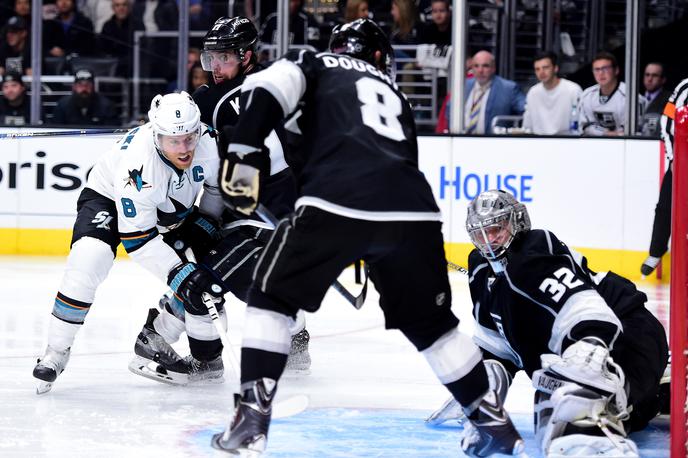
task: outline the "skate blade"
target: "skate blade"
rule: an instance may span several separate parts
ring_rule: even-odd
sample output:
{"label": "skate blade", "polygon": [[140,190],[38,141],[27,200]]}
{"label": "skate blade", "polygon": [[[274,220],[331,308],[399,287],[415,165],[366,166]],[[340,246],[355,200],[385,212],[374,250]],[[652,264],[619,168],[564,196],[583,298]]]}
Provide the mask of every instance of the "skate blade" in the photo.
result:
{"label": "skate blade", "polygon": [[186,385],[188,382],[188,378],[185,374],[165,373],[158,371],[159,365],[154,362],[144,358],[137,356],[129,363],[128,369],[135,374],[159,382],[171,385],[180,386]]}
{"label": "skate blade", "polygon": [[262,455],[265,448],[266,443],[265,439],[261,439],[257,444],[251,444],[259,449],[248,449],[244,448],[236,449],[228,449],[223,447],[220,442],[224,436],[225,432],[213,435],[211,440],[211,444],[212,448],[228,453],[234,456],[239,456],[242,458],[258,458]]}
{"label": "skate blade", "polygon": [[39,395],[45,394],[51,390],[53,383],[54,382],[46,382],[42,381],[44,382],[39,382],[36,388],[36,394]]}
{"label": "skate blade", "polygon": [[219,376],[221,377],[207,378],[196,380],[189,380],[186,384],[189,386],[198,386],[213,385],[222,384],[226,382],[224,376]]}
{"label": "skate blade", "polygon": [[294,416],[306,410],[309,404],[309,399],[307,395],[300,394],[277,400],[273,403],[271,419],[285,418]]}

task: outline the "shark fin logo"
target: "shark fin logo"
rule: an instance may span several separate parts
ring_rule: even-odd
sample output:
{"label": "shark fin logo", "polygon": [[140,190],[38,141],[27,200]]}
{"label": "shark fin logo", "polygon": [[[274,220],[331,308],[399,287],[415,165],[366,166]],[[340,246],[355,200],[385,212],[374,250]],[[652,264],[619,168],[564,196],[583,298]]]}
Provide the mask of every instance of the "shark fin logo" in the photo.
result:
{"label": "shark fin logo", "polygon": [[152,186],[142,179],[143,164],[140,169],[128,170],[129,176],[125,180],[126,182],[125,187],[128,185],[134,186],[139,192],[144,188],[149,188]]}

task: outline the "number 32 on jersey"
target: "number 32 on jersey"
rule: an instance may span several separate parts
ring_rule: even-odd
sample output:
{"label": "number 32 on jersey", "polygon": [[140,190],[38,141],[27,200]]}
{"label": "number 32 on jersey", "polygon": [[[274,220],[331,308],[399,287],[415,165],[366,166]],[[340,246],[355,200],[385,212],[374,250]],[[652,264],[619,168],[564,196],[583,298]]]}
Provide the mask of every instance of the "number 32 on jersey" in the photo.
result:
{"label": "number 32 on jersey", "polygon": [[547,278],[540,284],[539,289],[541,292],[551,294],[554,301],[559,302],[568,289],[573,289],[582,285],[584,283],[580,280],[575,278],[575,275],[569,268],[563,267],[553,273],[555,278]]}
{"label": "number 32 on jersey", "polygon": [[386,84],[378,80],[368,77],[360,78],[356,83],[356,87],[358,99],[362,103],[361,110],[362,120],[364,124],[371,128],[378,134],[395,141],[400,141],[405,140],[403,129],[398,117],[402,112],[402,102],[398,95]]}

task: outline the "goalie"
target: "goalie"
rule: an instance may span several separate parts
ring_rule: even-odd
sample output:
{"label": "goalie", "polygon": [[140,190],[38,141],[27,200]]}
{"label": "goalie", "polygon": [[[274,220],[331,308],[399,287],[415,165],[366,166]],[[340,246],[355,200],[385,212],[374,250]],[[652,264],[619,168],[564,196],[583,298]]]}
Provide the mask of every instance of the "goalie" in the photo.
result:
{"label": "goalie", "polygon": [[[586,258],[568,247],[547,230],[532,230],[526,206],[504,191],[490,190],[479,195],[469,205],[466,227],[475,249],[469,255],[469,284],[476,324],[474,340],[483,350],[492,388],[499,392],[503,402],[513,375],[523,369],[532,379],[535,390],[535,428],[536,438],[544,456],[638,456],[637,448],[626,434],[644,428],[660,410],[659,386],[668,358],[667,340],[663,327],[644,305],[648,298],[628,280],[612,272],[595,273],[588,268]],[[450,400],[427,420],[437,424],[457,415],[456,406]]]}

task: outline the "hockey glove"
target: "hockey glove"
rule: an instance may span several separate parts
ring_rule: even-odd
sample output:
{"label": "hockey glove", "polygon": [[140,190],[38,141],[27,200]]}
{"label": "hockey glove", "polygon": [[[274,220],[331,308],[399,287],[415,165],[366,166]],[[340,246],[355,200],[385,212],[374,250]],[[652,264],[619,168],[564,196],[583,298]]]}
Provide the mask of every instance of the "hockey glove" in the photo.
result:
{"label": "hockey glove", "polygon": [[190,245],[197,259],[205,257],[211,249],[215,247],[222,237],[216,221],[212,217],[202,214],[196,207],[186,219],[181,227],[174,231],[176,236],[184,241],[184,245]]}
{"label": "hockey glove", "polygon": [[222,160],[220,174],[220,188],[226,203],[233,209],[247,215],[251,215],[258,205],[260,182],[269,172],[269,154],[261,149],[244,145],[230,144],[228,152]]}
{"label": "hockey glove", "polygon": [[206,315],[208,311],[203,299],[203,294],[208,293],[211,297],[218,311],[221,310],[224,303],[224,290],[217,280],[204,268],[193,263],[187,262],[179,265],[171,270],[168,276],[168,283],[172,290],[184,300],[184,306],[186,311],[194,315]]}

